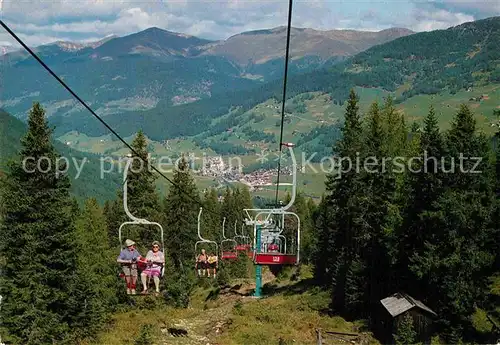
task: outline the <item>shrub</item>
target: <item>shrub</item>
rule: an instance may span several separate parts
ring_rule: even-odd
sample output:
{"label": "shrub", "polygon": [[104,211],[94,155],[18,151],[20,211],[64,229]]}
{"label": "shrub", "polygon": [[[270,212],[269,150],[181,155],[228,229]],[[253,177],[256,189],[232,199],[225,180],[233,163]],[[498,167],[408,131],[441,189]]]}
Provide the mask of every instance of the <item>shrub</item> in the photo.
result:
{"label": "shrub", "polygon": [[177,308],[187,308],[189,304],[191,294],[195,287],[196,281],[194,276],[181,273],[177,273],[170,277],[169,280],[167,276],[166,291],[164,295],[165,301],[168,304],[173,306]]}
{"label": "shrub", "polygon": [[136,339],[134,343],[134,345],[152,345],[154,340],[154,326],[151,324],[143,324],[141,327],[139,334]]}

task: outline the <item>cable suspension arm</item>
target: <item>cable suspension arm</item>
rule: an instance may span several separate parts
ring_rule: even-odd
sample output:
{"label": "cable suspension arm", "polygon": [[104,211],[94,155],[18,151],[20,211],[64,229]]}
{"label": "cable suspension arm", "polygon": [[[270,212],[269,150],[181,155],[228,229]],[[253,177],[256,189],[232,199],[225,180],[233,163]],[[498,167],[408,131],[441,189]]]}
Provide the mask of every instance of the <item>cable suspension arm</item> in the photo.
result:
{"label": "cable suspension arm", "polygon": [[293,0],[289,0],[288,18],[287,31],[287,40],[286,45],[285,64],[284,77],[283,88],[282,109],[281,116],[281,124],[279,144],[279,158],[278,163],[276,195],[275,201],[276,207],[278,206],[279,188],[280,178],[281,162],[282,152],[283,134],[285,114],[286,91],[288,70],[290,43],[291,30],[292,10]]}

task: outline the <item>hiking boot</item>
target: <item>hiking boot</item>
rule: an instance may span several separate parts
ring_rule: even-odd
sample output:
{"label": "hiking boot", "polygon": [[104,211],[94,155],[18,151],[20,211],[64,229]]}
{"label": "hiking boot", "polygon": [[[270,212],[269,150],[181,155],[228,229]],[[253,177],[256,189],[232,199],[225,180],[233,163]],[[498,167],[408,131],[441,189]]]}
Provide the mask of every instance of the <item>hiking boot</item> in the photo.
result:
{"label": "hiking boot", "polygon": [[131,289],[127,288],[127,295],[130,295],[131,293]]}
{"label": "hiking boot", "polygon": [[136,290],[134,289],[132,289],[131,292],[132,295],[136,295]]}

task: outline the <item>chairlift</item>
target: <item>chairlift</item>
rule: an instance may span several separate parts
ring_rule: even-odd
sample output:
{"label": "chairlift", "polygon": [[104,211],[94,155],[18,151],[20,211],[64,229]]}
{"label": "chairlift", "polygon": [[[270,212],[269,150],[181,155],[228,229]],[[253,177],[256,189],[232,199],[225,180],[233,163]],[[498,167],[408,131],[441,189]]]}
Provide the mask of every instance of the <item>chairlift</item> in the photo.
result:
{"label": "chairlift", "polygon": [[238,234],[236,224],[235,225],[234,230],[235,234],[234,239],[237,243],[236,248],[237,251],[251,253],[251,250],[250,237],[246,235],[244,235],[244,228],[245,224],[243,222],[241,230],[241,234]]}
{"label": "chairlift", "polygon": [[[292,176],[293,180],[292,187],[291,199],[288,204],[269,209],[244,209],[247,215],[246,224],[254,226],[253,255],[253,260],[256,265],[297,265],[300,260],[300,218],[295,212],[286,211],[293,205],[296,196],[297,178],[297,165],[295,156],[293,150],[294,144],[290,143],[282,143],[281,145],[288,148],[292,162]],[[285,221],[285,217],[291,217],[295,218],[297,222],[296,237],[292,241],[295,245],[290,248],[286,248],[286,238],[283,234]],[[271,235],[280,242],[278,252],[267,252],[267,247],[262,240],[263,233],[273,234]],[[250,212],[256,212],[254,217],[250,216]],[[278,223],[273,218],[279,217]]]}
{"label": "chairlift", "polygon": [[[282,228],[281,231],[272,235],[272,238],[278,242],[278,246],[277,250],[270,251],[263,248],[269,249],[269,241],[265,241],[263,247],[261,244],[260,248],[255,248],[253,258],[255,264],[264,265],[295,265],[299,263],[299,252],[298,248],[287,248],[286,243],[286,237],[280,233],[284,230]],[[285,212],[286,215],[292,216],[297,219],[297,242],[300,242],[300,221],[297,215],[291,212]],[[255,226],[254,233],[257,237],[257,231]],[[262,211],[260,215],[265,214]],[[261,235],[261,241],[262,239],[262,233]]]}
{"label": "chairlift", "polygon": [[[152,225],[158,228],[160,233],[160,242],[161,246],[160,250],[165,254],[164,237],[164,232],[163,227],[159,223],[146,220],[147,219],[138,218],[131,214],[128,207],[127,196],[128,198],[128,181],[127,177],[130,166],[133,160],[131,154],[128,154],[123,176],[123,204],[124,210],[127,216],[131,220],[122,223],[119,228],[118,232],[119,242],[122,250],[126,248],[125,244],[122,237],[122,231],[124,227],[131,225],[136,225],[141,226],[148,225]],[[142,257],[135,263],[140,271],[142,271],[150,266],[154,264],[161,266],[161,273],[160,277],[164,277],[165,263],[150,263],[146,262],[145,257]],[[133,263],[129,265],[133,265]]]}
{"label": "chairlift", "polygon": [[[226,219],[224,216],[222,228],[222,233],[223,239],[221,242],[221,259],[224,260],[233,260],[238,258],[238,255],[236,250],[237,242],[236,240],[230,238],[226,238],[225,233],[225,223]],[[235,227],[236,229],[237,222],[236,220],[235,223]],[[224,245],[225,243],[229,245]]]}
{"label": "chairlift", "polygon": [[251,239],[246,233],[245,235],[245,223],[242,224],[241,233],[242,237],[244,241],[244,242],[243,246],[246,252],[248,257],[251,259],[253,258],[252,240]]}
{"label": "chairlift", "polygon": [[199,245],[206,244],[208,244],[215,247],[215,253],[218,253],[218,244],[214,241],[209,240],[205,239],[201,236],[201,220],[202,208],[201,206],[199,211],[198,218],[198,229],[197,227],[199,242],[198,240],[195,244],[195,261],[197,261],[198,255],[198,249]]}

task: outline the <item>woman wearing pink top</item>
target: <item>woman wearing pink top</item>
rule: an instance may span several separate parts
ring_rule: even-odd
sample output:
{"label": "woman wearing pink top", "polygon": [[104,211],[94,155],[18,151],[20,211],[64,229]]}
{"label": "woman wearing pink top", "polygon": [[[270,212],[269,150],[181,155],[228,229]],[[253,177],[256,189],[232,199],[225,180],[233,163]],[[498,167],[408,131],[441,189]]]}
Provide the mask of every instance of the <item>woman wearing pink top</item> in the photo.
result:
{"label": "woman wearing pink top", "polygon": [[157,295],[160,291],[159,288],[159,278],[161,274],[162,269],[165,262],[164,254],[159,250],[160,246],[159,242],[155,241],[152,245],[152,250],[148,251],[146,256],[147,264],[147,268],[141,273],[141,277],[143,288],[142,294],[147,294],[148,286],[147,281],[148,277],[153,277]]}

